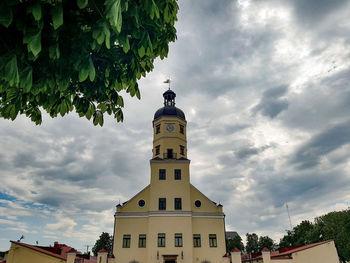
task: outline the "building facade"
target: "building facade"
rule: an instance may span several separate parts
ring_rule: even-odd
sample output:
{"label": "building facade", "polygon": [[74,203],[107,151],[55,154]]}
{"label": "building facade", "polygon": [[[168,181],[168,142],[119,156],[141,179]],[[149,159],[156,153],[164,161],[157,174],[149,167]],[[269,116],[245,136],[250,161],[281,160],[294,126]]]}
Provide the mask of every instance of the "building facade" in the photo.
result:
{"label": "building facade", "polygon": [[185,114],[179,108],[175,107],[175,99],[176,95],[173,91],[169,90],[163,94],[164,100],[164,106],[155,113],[153,123],[153,154],[150,164],[151,171],[150,184],[128,201],[118,206],[115,216],[113,251],[115,263],[176,263],[214,263],[227,262],[223,256],[226,252],[225,243],[225,228],[223,206],[210,200],[190,183],[190,161],[187,157],[186,121]]}

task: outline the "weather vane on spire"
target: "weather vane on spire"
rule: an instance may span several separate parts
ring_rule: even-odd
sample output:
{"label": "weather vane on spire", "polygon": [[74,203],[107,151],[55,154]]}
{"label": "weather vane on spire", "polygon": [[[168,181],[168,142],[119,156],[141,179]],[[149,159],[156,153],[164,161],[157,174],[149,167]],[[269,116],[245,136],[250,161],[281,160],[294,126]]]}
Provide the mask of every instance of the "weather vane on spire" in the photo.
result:
{"label": "weather vane on spire", "polygon": [[169,76],[169,78],[162,83],[168,83],[169,85],[168,89],[170,90],[170,85],[171,81]]}

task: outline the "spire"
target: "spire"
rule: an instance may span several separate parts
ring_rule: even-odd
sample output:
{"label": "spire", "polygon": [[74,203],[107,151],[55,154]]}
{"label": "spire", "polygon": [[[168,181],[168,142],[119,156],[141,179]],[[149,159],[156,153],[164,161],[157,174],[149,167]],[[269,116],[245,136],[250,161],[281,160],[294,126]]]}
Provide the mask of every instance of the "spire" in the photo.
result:
{"label": "spire", "polygon": [[176,95],[173,91],[169,89],[168,91],[167,89],[167,91],[163,93],[164,101],[164,106],[170,106],[174,107],[175,105],[175,99]]}

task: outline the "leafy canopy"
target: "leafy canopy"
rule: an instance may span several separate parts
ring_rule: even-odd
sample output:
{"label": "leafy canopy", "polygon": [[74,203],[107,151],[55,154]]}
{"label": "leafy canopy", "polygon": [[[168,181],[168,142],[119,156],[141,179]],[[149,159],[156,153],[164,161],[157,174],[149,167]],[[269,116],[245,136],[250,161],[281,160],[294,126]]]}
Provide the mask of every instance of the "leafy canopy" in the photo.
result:
{"label": "leafy canopy", "polygon": [[176,0],[11,0],[0,2],[0,117],[13,120],[20,114],[24,114],[37,124],[42,122],[42,110],[48,112],[51,117],[62,116],[74,110],[82,117],[93,120],[94,125],[103,125],[103,117],[105,113],[112,115],[119,121],[123,120],[122,108],[124,104],[120,93],[124,91],[140,99],[140,93],[137,80],[152,70],[155,58],[159,57],[162,59],[168,55],[168,43],[176,40],[176,31],[174,24],[177,19],[178,6]]}
{"label": "leafy canopy", "polygon": [[102,232],[102,233],[99,238],[96,242],[92,249],[92,253],[93,252],[96,257],[97,255],[99,250],[104,249],[108,251],[108,254],[112,254],[112,251],[113,237],[106,232]]}

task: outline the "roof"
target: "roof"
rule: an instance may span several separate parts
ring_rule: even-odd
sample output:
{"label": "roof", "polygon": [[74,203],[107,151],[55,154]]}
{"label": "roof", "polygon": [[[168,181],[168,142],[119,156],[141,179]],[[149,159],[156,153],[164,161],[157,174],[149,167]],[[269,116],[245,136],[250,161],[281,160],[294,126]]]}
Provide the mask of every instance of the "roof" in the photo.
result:
{"label": "roof", "polygon": [[229,252],[242,252],[236,247]]}
{"label": "roof", "polygon": [[105,253],[109,252],[105,249],[103,248],[99,250],[98,253]]}
{"label": "roof", "polygon": [[274,255],[272,255],[272,257],[276,257],[281,256],[290,255],[297,252],[311,248],[317,246],[324,244],[325,244],[332,241],[333,240],[328,240],[326,241],[320,242],[311,244],[298,247],[293,247],[292,249],[284,251],[285,252],[278,252],[278,254]]}
{"label": "roof", "polygon": [[45,254],[50,256],[64,260],[66,260],[66,256],[64,255],[57,254],[46,250],[42,248],[24,243],[22,243],[14,241],[9,241],[12,243],[18,245],[34,250]]}
{"label": "roof", "polygon": [[161,117],[165,116],[178,117],[186,121],[185,115],[183,111],[180,109],[174,106],[165,106],[157,110],[154,116],[154,120],[158,119]]}

